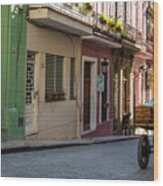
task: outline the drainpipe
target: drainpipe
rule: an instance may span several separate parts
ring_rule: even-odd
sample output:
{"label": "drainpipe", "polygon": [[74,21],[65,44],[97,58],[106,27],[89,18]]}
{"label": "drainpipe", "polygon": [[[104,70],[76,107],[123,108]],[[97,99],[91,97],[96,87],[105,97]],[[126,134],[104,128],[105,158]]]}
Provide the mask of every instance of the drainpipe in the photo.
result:
{"label": "drainpipe", "polygon": [[130,110],[131,116],[130,117],[131,121],[131,125],[133,126],[134,112],[134,77],[133,68],[132,71],[130,74]]}
{"label": "drainpipe", "polygon": [[122,122],[122,118],[123,112],[122,114],[123,111],[123,107],[122,109],[123,105],[123,69],[120,69],[120,122]]}

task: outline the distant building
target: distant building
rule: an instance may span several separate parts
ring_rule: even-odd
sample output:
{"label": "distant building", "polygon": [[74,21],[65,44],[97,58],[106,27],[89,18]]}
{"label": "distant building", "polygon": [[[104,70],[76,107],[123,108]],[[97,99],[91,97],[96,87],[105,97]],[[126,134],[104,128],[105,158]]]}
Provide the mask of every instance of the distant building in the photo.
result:
{"label": "distant building", "polygon": [[150,101],[150,100],[154,98],[154,6],[152,2],[143,2],[142,5],[143,15],[139,18],[143,20],[143,24],[137,29],[142,30],[142,34],[141,41],[137,42],[137,43],[141,49],[140,51],[135,57],[133,69],[134,69],[135,83],[135,105],[140,105]]}

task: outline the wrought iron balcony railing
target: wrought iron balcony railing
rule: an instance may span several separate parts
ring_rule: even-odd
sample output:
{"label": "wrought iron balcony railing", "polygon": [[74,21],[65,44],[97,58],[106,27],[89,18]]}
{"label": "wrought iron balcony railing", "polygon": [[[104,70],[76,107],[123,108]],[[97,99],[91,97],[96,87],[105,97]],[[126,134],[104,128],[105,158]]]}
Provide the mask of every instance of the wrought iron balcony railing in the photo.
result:
{"label": "wrought iron balcony railing", "polygon": [[32,8],[47,7],[59,12],[70,17],[79,21],[87,24],[93,27],[94,28],[96,28],[96,32],[98,30],[102,32],[103,30],[103,34],[110,35],[114,37],[115,36],[127,39],[134,43],[138,44],[136,45],[141,45],[142,40],[142,36],[141,32],[140,32],[130,25],[128,24],[123,25],[122,29],[127,31],[126,34],[124,34],[109,30],[107,23],[106,25],[101,23],[99,19],[99,18],[101,14],[98,13],[94,11],[89,15],[83,13],[82,9],[80,5],[75,6],[77,5],[74,3],[54,3],[54,4],[36,5],[31,5],[30,7]]}
{"label": "wrought iron balcony railing", "polygon": [[93,19],[92,15],[86,15],[82,12],[80,8],[75,6],[75,5],[73,6],[69,4],[65,3],[56,3],[52,4],[38,5],[32,5],[29,7],[33,8],[33,7],[37,8],[42,7],[44,6],[52,9],[59,12],[72,18],[87,24],[90,25],[94,24],[93,23]]}

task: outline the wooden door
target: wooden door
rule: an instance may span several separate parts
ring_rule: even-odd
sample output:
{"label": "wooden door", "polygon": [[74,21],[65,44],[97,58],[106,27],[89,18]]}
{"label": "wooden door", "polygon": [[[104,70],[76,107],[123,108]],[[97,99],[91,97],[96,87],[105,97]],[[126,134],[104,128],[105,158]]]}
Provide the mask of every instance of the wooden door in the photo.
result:
{"label": "wooden door", "polygon": [[91,101],[90,103],[91,89],[91,63],[89,62],[85,62],[84,71],[84,117],[83,130],[85,131],[90,130],[90,112],[91,106],[90,108]]}

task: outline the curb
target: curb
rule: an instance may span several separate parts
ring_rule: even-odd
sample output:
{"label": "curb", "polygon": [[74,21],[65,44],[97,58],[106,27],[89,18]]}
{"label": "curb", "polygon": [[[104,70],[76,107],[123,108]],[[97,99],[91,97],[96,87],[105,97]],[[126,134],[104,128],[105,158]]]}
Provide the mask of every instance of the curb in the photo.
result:
{"label": "curb", "polygon": [[83,146],[97,144],[108,143],[124,141],[137,139],[139,137],[135,136],[129,137],[105,138],[98,138],[88,139],[72,141],[58,142],[57,141],[53,143],[49,144],[44,143],[33,144],[35,143],[28,144],[18,145],[14,147],[1,147],[1,154],[18,153],[22,152],[26,152],[42,150],[52,149],[59,148],[63,148],[75,146]]}

